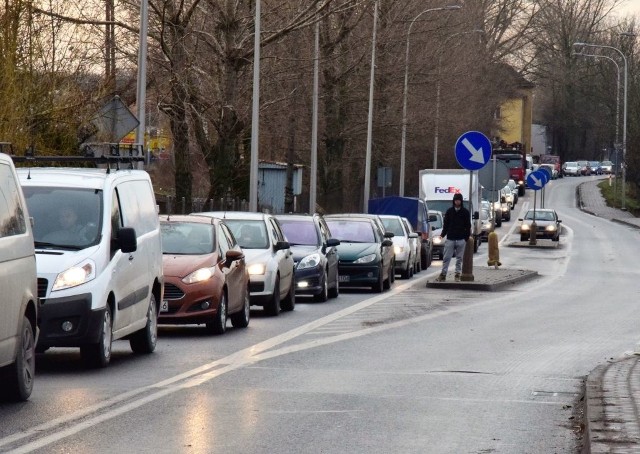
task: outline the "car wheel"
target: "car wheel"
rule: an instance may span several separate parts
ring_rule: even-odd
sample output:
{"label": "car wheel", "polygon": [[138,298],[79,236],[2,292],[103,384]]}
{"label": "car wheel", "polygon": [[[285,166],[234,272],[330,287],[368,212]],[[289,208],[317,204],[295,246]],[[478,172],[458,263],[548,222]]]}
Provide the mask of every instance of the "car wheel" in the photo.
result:
{"label": "car wheel", "polygon": [[509,210],[508,214],[509,215],[505,217],[505,221],[509,222],[511,218],[511,214]]}
{"label": "car wheel", "polygon": [[214,334],[221,335],[226,332],[227,318],[228,307],[226,291],[224,289],[220,297],[218,306],[216,314],[214,318],[211,322],[206,323],[207,330]]}
{"label": "car wheel", "polygon": [[414,273],[420,273],[422,270],[421,264],[421,260],[418,258],[417,257],[414,266]]}
{"label": "car wheel", "polygon": [[401,271],[401,273],[400,274],[402,279],[409,279],[411,276],[411,267],[409,261],[407,263],[406,269]]}
{"label": "car wheel", "polygon": [[501,227],[502,223],[502,219],[501,218],[497,220],[496,221],[496,225],[497,227]]}
{"label": "car wheel", "polygon": [[249,325],[250,319],[250,291],[248,287],[245,292],[243,307],[241,311],[230,315],[231,323],[234,328],[245,328]]}
{"label": "car wheel", "polygon": [[5,368],[0,376],[3,385],[2,394],[2,398],[11,401],[26,401],[32,393],[35,371],[35,341],[32,327],[28,318],[23,317],[19,333],[16,357],[14,363]]}
{"label": "car wheel", "polygon": [[82,360],[87,367],[95,368],[106,367],[109,363],[111,358],[112,338],[112,319],[110,306],[107,304],[104,311],[100,335],[97,343],[85,345],[81,346],[80,351]]}
{"label": "car wheel", "polygon": [[292,275],[289,292],[285,298],[282,302],[282,309],[286,311],[293,311],[295,307],[295,290],[296,286],[295,275]]}
{"label": "car wheel", "polygon": [[280,284],[279,274],[276,278],[274,285],[274,289],[272,297],[270,301],[264,307],[266,314],[270,316],[278,316],[281,310]]}
{"label": "car wheel", "polygon": [[147,322],[144,328],[133,334],[130,338],[130,345],[133,352],[143,354],[147,354],[151,353],[155,350],[157,342],[157,325],[158,317],[156,303],[154,294],[151,292],[147,315]]}
{"label": "car wheel", "polygon": [[333,288],[329,289],[329,297],[332,298],[337,298],[339,295],[339,276],[337,272],[336,271],[335,281],[335,285]]}
{"label": "car wheel", "polygon": [[395,282],[395,260],[392,262],[391,263],[389,269],[389,283],[390,285]]}
{"label": "car wheel", "polygon": [[328,299],[328,273],[329,272],[325,271],[323,280],[323,284],[322,289],[320,293],[316,295],[314,295],[314,300],[320,302],[326,302]]}
{"label": "car wheel", "polygon": [[391,279],[393,275],[394,271],[393,265],[388,271],[388,275],[386,280],[385,278],[383,281],[383,290],[387,290],[391,288],[392,281]]}
{"label": "car wheel", "polygon": [[382,293],[384,290],[383,269],[381,266],[378,272],[378,279],[377,281],[372,287],[373,292],[378,293]]}
{"label": "car wheel", "polygon": [[520,240],[521,241],[526,241],[528,240],[528,236],[526,235],[522,235],[521,233]]}

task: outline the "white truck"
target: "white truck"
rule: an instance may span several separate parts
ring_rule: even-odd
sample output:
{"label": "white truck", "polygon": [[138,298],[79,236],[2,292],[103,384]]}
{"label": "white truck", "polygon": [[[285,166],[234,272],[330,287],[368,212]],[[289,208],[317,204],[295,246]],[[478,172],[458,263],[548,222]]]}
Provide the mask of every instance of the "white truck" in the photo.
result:
{"label": "white truck", "polygon": [[470,176],[471,172],[463,169],[427,169],[419,171],[420,198],[426,202],[429,210],[438,210],[444,214],[452,205],[452,201],[454,193],[462,193],[464,206],[468,209],[471,215],[471,233],[474,239],[474,252],[477,252],[481,239],[481,223],[479,214],[481,203],[481,192],[477,172]]}

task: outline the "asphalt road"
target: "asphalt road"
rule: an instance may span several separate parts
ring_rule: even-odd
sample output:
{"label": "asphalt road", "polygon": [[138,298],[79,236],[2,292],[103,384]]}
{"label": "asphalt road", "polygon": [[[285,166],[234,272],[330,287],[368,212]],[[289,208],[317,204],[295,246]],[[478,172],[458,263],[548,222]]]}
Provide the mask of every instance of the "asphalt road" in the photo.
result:
{"label": "asphalt road", "polygon": [[[538,270],[540,278],[504,291],[484,292],[425,288],[425,281],[439,271],[438,264],[408,281],[397,280],[391,291],[379,295],[351,290],[324,304],[299,302],[294,312],[268,319],[255,310],[248,330],[230,330],[223,336],[213,338],[197,327],[162,328],[156,354],[133,356],[126,342],[115,342],[112,365],[101,371],[82,370],[77,350],[55,349],[38,356],[36,389],[26,404],[0,404],[0,452],[83,453],[104,452],[207,453],[573,453],[580,449],[579,424],[574,411],[581,396],[584,378],[597,365],[634,347],[638,340],[638,308],[637,231],[581,212],[575,205],[575,186],[585,179],[567,178],[548,183],[544,205],[557,209],[564,226],[559,249],[511,249],[507,244],[520,239],[514,232],[519,213],[533,203],[533,191],[519,201],[511,221],[503,224],[500,231],[502,266]],[[480,265],[486,263],[486,244],[473,260]]]}

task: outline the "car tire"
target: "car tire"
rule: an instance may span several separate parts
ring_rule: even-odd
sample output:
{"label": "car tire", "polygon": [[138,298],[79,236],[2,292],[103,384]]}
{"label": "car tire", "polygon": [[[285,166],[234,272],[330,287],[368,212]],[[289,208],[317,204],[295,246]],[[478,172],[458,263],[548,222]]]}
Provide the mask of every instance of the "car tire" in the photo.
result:
{"label": "car tire", "polygon": [[414,273],[420,273],[422,270],[421,263],[421,259],[417,257],[414,266]]}
{"label": "car tire", "polygon": [[273,294],[269,302],[263,306],[265,313],[270,316],[278,316],[281,311],[280,283],[280,279],[279,274],[276,278],[274,285],[274,289]]}
{"label": "car tire", "polygon": [[495,221],[496,227],[501,227],[502,223],[502,219],[500,219],[502,218],[498,219]]}
{"label": "car tire", "polygon": [[35,367],[35,342],[33,328],[28,318],[23,316],[19,333],[16,357],[14,362],[0,371],[0,380],[3,384],[0,396],[3,400],[14,402],[22,401],[26,401],[32,393],[34,383]]}
{"label": "car tire", "polygon": [[395,281],[395,260],[391,262],[389,270],[389,283],[390,285],[394,283]]}
{"label": "car tire", "polygon": [[158,316],[155,295],[151,292],[147,315],[147,322],[144,328],[132,334],[129,340],[132,351],[139,354],[150,354],[155,350],[157,342],[157,332]]}
{"label": "car tire", "polygon": [[506,215],[505,220],[505,221],[509,222],[511,218],[511,214],[509,210],[507,217]]}
{"label": "car tire", "polygon": [[321,302],[325,302],[327,301],[329,296],[328,283],[328,271],[325,271],[324,275],[322,288],[320,293],[316,295],[314,295],[314,301]]}
{"label": "car tire", "polygon": [[102,323],[102,327],[98,342],[81,346],[80,351],[82,360],[86,367],[93,368],[104,368],[110,363],[111,357],[111,351],[113,338],[112,333],[112,319],[110,306],[107,304],[104,311]]}
{"label": "car tire", "polygon": [[328,294],[330,298],[337,298],[339,295],[339,277],[338,273],[336,273],[335,280],[335,286],[330,289]]}
{"label": "car tire", "polygon": [[520,241],[526,241],[528,240],[528,236],[526,235],[522,235],[521,233],[520,237]]}
{"label": "car tire", "polygon": [[216,314],[213,320],[206,323],[207,330],[212,334],[221,335],[226,332],[227,320],[228,309],[227,294],[224,288],[219,299],[219,302]]}
{"label": "car tire", "polygon": [[242,310],[236,313],[230,315],[229,317],[234,328],[244,328],[248,327],[250,320],[250,291],[248,287],[245,292],[243,306]]}
{"label": "car tire", "polygon": [[373,292],[378,293],[382,293],[384,290],[383,269],[381,266],[378,273],[378,279],[377,281],[372,287]]}
{"label": "car tire", "polygon": [[285,311],[293,311],[295,308],[295,292],[296,284],[294,275],[292,275],[289,292],[286,297],[282,301],[281,308]]}

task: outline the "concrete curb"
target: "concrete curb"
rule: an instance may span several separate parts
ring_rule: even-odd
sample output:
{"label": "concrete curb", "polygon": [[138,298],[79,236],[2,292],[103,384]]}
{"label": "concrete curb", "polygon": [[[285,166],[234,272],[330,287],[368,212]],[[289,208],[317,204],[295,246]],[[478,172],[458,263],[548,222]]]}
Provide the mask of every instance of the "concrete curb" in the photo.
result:
{"label": "concrete curb", "polygon": [[539,276],[537,271],[517,269],[503,269],[479,268],[474,271],[474,281],[467,281],[455,282],[451,274],[447,277],[451,281],[439,282],[432,280],[427,282],[425,287],[429,288],[451,289],[468,290],[494,291],[533,279]]}

